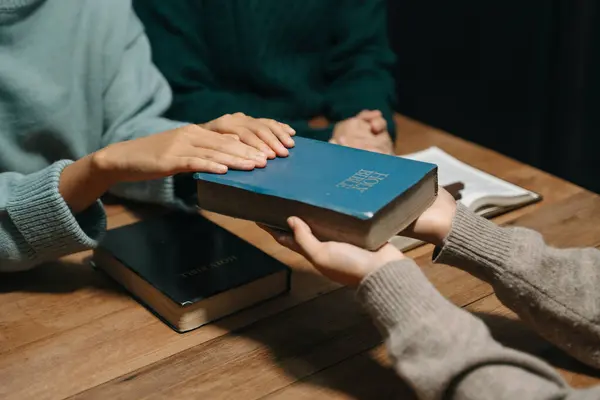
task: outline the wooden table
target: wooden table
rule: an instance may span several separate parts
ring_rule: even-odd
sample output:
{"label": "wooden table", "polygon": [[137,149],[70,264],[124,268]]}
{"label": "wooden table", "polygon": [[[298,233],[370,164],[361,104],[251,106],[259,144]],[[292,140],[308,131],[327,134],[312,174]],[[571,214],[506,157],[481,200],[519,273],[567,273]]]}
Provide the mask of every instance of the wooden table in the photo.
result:
{"label": "wooden table", "polygon": [[[91,253],[76,254],[56,263],[27,272],[2,276],[0,283],[0,399],[120,398],[267,399],[406,398],[410,392],[390,368],[379,334],[354,300],[352,291],[330,282],[320,276],[300,257],[280,247],[250,222],[207,214],[210,218],[293,267],[295,274],[290,294],[186,334],[175,333],[85,262]],[[540,230],[550,244],[561,246],[600,246],[600,197],[574,185],[486,149],[399,116],[397,122],[401,138],[399,153],[411,152],[435,145],[477,167],[543,195],[544,201],[501,217],[499,223],[520,225]],[[488,322],[495,336],[506,344],[540,356],[554,364],[572,385],[580,387],[597,383],[596,372],[579,364],[542,340],[521,324],[513,314],[500,304],[489,285],[457,269],[431,264],[431,246],[425,246],[410,252],[439,291],[456,304],[480,315]],[[158,211],[149,207],[131,210],[119,205],[107,206],[110,227],[124,225]]]}

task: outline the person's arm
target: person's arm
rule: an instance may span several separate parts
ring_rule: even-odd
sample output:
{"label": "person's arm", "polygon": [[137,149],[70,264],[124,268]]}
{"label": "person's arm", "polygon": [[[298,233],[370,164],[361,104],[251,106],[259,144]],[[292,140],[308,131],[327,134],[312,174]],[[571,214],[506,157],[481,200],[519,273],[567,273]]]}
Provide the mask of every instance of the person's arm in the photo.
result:
{"label": "person's arm", "polygon": [[95,246],[106,227],[106,216],[98,198],[117,182],[136,182],[199,171],[218,174],[227,172],[229,168],[240,170],[249,170],[266,165],[267,157],[254,148],[230,137],[195,125],[189,125],[181,128],[137,139],[112,144],[74,162],[69,160],[58,161],[39,171],[28,175],[12,172],[0,173],[0,271],[24,270],[46,261]]}
{"label": "person's arm", "polygon": [[336,8],[339,10],[332,22],[334,35],[327,65],[327,73],[331,82],[326,93],[329,112],[328,118],[335,121],[341,121],[355,116],[364,110],[380,110],[387,122],[388,133],[395,138],[395,129],[392,106],[395,102],[395,87],[391,69],[395,61],[395,56],[388,42],[386,3],[384,0],[346,0]]}
{"label": "person's arm", "polygon": [[547,246],[539,233],[523,228],[502,228],[487,220],[474,214],[463,206],[458,206],[451,229],[434,261],[463,269],[492,284],[499,299],[542,336],[571,355],[583,362],[594,367],[600,367],[600,251],[594,248],[574,249],[558,249]]}
{"label": "person's arm", "polygon": [[571,389],[551,366],[529,355],[504,347],[493,339],[483,322],[469,313],[456,307],[443,297],[429,282],[414,261],[405,259],[385,265],[369,274],[361,283],[357,293],[360,300],[386,335],[386,343],[396,371],[415,391],[419,398],[425,399],[482,400],[510,400],[519,398],[535,400],[580,399],[600,399],[600,387],[584,390]]}
{"label": "person's arm", "polygon": [[374,253],[345,243],[319,241],[312,233],[310,227],[300,219],[293,217],[287,220],[292,233],[266,228],[279,243],[302,254],[325,276],[342,284],[358,288],[357,297],[385,334],[387,346],[398,375],[412,387],[420,399],[488,400],[505,400],[519,398],[536,400],[547,399],[597,399],[600,395],[600,387],[588,390],[572,390],[552,367],[529,355],[503,347],[493,339],[482,321],[446,300],[431,284],[413,260],[407,258],[389,243]]}
{"label": "person's arm", "polygon": [[[103,147],[133,141],[134,145],[128,147],[133,152],[143,152],[140,144],[142,139],[159,135],[170,137],[168,132],[185,132],[193,143],[197,144],[201,142],[211,153],[223,151],[238,146],[229,142],[220,144],[222,140],[236,136],[248,148],[244,150],[242,156],[249,155],[252,166],[264,167],[267,158],[282,157],[289,155],[288,148],[293,146],[293,129],[286,125],[277,121],[266,119],[255,119],[240,113],[225,115],[202,124],[198,130],[198,125],[169,120],[161,117],[171,103],[171,91],[165,79],[151,62],[150,46],[141,24],[131,8],[126,8],[129,13],[125,24],[115,24],[112,39],[118,41],[109,46],[114,62],[107,67],[106,88],[104,92],[104,114],[106,130],[103,135]],[[161,175],[160,179],[151,178],[147,179],[117,180],[110,190],[113,194],[134,200],[187,207],[185,200],[176,196],[176,190],[173,177],[169,175]],[[180,183],[189,187],[183,189],[183,193],[188,193],[193,187],[193,182],[185,180]],[[164,153],[178,149],[164,147]],[[120,51],[120,57],[114,57],[113,51]],[[204,149],[202,156],[210,157]],[[122,155],[127,158],[136,158],[126,154]],[[199,154],[189,153],[192,157]],[[229,166],[240,166],[234,163]]]}
{"label": "person's arm", "polygon": [[[99,180],[89,181],[86,177],[89,173],[86,160],[75,163],[66,159],[55,163],[40,171],[27,175],[11,172],[0,173],[0,271],[6,272],[28,269],[46,261],[53,260],[62,256],[94,247],[106,229],[106,218],[102,205],[97,199],[96,192],[103,193],[107,187],[99,187]],[[92,193],[92,198],[84,195]],[[77,192],[85,193],[78,197]]]}

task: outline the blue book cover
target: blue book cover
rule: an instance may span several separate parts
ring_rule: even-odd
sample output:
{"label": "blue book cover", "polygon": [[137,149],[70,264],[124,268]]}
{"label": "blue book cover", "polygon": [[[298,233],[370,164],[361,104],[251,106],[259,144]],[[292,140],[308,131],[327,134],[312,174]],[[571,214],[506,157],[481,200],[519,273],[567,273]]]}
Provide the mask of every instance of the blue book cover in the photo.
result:
{"label": "blue book cover", "polygon": [[257,193],[300,202],[364,220],[370,219],[381,209],[419,182],[427,175],[436,169],[435,165],[394,156],[370,152],[300,137],[295,137],[296,146],[291,149],[289,157],[270,160],[265,168],[248,171],[229,170],[226,174],[197,173],[193,175],[195,179],[239,188]]}

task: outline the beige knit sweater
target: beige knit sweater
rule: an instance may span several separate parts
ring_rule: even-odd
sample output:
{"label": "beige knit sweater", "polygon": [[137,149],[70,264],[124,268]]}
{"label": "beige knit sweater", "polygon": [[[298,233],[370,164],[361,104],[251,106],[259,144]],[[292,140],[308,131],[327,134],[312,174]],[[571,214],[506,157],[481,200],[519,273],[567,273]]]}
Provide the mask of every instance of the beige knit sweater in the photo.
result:
{"label": "beige knit sweater", "polygon": [[[386,333],[387,345],[397,372],[422,399],[600,399],[600,387],[577,391],[570,387],[553,368],[537,358],[503,346],[494,340],[482,320],[448,302],[428,281],[414,261],[407,259],[386,265],[365,278],[358,289],[358,298]],[[522,228],[502,228],[459,206],[451,231],[443,247],[436,252],[434,261],[461,268],[492,284],[499,299],[516,313],[539,334],[574,357],[594,367],[600,367],[600,251],[593,249],[557,249],[548,247],[538,233]]]}

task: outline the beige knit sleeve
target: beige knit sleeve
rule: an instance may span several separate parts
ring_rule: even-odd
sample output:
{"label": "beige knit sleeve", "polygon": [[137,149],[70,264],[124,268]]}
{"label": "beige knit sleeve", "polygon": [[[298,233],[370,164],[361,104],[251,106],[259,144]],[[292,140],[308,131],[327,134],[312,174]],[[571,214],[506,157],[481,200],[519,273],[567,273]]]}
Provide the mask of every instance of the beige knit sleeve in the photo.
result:
{"label": "beige knit sleeve", "polygon": [[452,229],[435,261],[463,269],[492,284],[499,299],[516,313],[539,334],[568,353],[591,366],[600,367],[600,251],[593,248],[571,249],[558,249],[547,246],[539,233],[523,228],[502,228],[460,206],[455,217]]}

